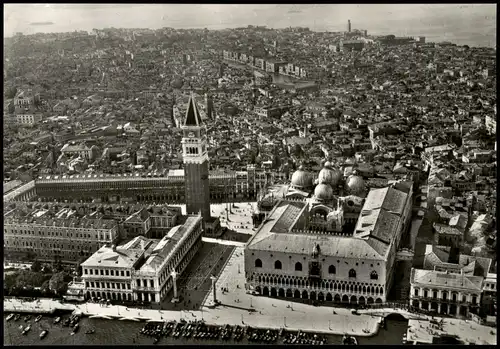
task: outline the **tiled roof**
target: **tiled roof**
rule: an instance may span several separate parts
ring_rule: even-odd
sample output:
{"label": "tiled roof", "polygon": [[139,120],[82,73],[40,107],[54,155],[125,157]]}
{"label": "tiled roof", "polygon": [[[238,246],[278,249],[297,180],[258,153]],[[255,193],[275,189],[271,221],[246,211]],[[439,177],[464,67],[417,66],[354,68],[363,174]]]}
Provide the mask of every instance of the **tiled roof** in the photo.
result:
{"label": "tiled roof", "polygon": [[474,291],[481,291],[483,277],[442,272],[432,270],[412,269],[410,282],[413,284],[417,284],[420,286],[425,286],[430,287],[439,286],[454,289]]}
{"label": "tiled roof", "polygon": [[142,249],[128,249],[121,247],[117,247],[115,252],[111,247],[103,246],[83,263],[82,264],[83,267],[91,267],[96,266],[103,267],[126,268],[132,268],[135,263],[138,259],[142,253]]}
{"label": "tiled roof", "polygon": [[367,197],[356,225],[354,237],[364,239],[382,256],[386,257],[392,242],[395,238],[395,234],[397,234],[397,227],[406,202],[407,194],[391,187],[385,188],[371,189]]}
{"label": "tiled roof", "polygon": [[454,235],[458,235],[460,236],[464,234],[458,229],[454,227],[451,227],[447,225],[438,223],[434,223],[433,226],[433,227],[436,231],[439,234]]}
{"label": "tiled roof", "polygon": [[265,239],[261,239],[256,242],[252,241],[248,246],[252,249],[264,251],[278,251],[286,253],[308,254],[313,246],[319,245],[321,254],[327,256],[336,256],[346,258],[365,258],[379,260],[383,260],[373,248],[363,240],[354,238],[334,236],[307,234],[278,234],[275,233],[267,235]]}
{"label": "tiled roof", "polygon": [[378,260],[384,260],[384,257],[379,254],[367,241],[356,238],[331,235],[303,234],[295,232],[291,233],[295,223],[307,208],[306,202],[294,202],[282,200],[276,206],[262,225],[259,230],[247,244],[247,248],[254,250],[273,251],[302,254],[311,252],[309,250],[314,246],[319,245],[322,254],[328,256],[335,256],[347,258],[366,258]]}
{"label": "tiled roof", "polygon": [[459,257],[459,262],[457,262],[461,265],[466,265],[471,263],[472,262],[476,262],[474,270],[474,275],[478,275],[486,277],[489,272],[492,263],[492,259],[483,257],[476,256],[464,255],[461,254]]}

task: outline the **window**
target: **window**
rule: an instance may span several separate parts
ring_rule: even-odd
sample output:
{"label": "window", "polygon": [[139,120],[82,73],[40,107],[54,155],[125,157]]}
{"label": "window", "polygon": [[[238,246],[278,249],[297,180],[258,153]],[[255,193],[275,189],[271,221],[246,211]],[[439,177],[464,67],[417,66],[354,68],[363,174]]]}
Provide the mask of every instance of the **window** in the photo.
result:
{"label": "window", "polygon": [[124,271],[122,269],[121,274],[122,278],[124,275]]}
{"label": "window", "polygon": [[130,283],[129,282],[127,285],[127,289],[129,289],[130,291],[131,287]]}
{"label": "window", "polygon": [[433,291],[433,298],[435,299],[439,298],[436,296],[438,295],[437,291]]}
{"label": "window", "polygon": [[109,274],[109,270],[106,270],[105,273],[108,277]]}
{"label": "window", "polygon": [[464,294],[462,297],[462,302],[466,302],[467,300],[466,301],[467,298]]}
{"label": "window", "polygon": [[154,280],[150,280],[150,287],[153,288],[154,288]]}
{"label": "window", "polygon": [[442,299],[444,300],[448,299],[447,298],[448,293],[446,291],[442,291]]}
{"label": "window", "polygon": [[330,265],[328,270],[329,274],[336,274],[336,269],[334,265]]}
{"label": "window", "polygon": [[428,296],[428,291],[426,290],[424,290],[424,297],[427,298]]}
{"label": "window", "polygon": [[93,270],[91,269],[89,269],[90,275],[93,275]]}
{"label": "window", "polygon": [[302,271],[302,264],[299,262],[298,261],[295,265],[295,271]]}
{"label": "window", "polygon": [[276,260],[274,265],[275,269],[277,269],[281,270],[282,268],[282,263],[278,260]]}
{"label": "window", "polygon": [[454,293],[452,295],[452,299],[455,303],[457,300],[457,295],[458,294]]}
{"label": "window", "polygon": [[370,274],[370,279],[373,280],[378,280],[378,275],[376,271],[372,271]]}
{"label": "window", "polygon": [[419,294],[419,289],[415,289],[414,292],[414,296],[418,296]]}
{"label": "window", "polygon": [[86,282],[85,284],[88,289],[89,286],[89,282]]}
{"label": "window", "polygon": [[126,271],[126,276],[130,276],[130,271]]}
{"label": "window", "polygon": [[110,272],[112,277],[113,275],[114,277],[114,270],[111,270]]}
{"label": "window", "polygon": [[354,269],[350,269],[349,272],[349,277],[351,278],[355,278],[356,276],[356,271]]}
{"label": "window", "polygon": [[94,282],[90,282],[92,288],[94,288]]}
{"label": "window", "polygon": [[262,261],[259,259],[258,258],[255,262],[255,267],[258,268],[262,268]]}

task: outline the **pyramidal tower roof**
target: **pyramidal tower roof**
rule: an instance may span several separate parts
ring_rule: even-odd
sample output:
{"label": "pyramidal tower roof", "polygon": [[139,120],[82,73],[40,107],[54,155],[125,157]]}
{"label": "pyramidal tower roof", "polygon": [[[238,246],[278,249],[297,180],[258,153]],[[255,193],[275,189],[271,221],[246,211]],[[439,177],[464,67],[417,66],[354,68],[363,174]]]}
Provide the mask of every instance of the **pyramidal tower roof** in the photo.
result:
{"label": "pyramidal tower roof", "polygon": [[185,126],[200,126],[201,124],[201,119],[194,97],[192,93],[191,94],[188,103],[184,125]]}

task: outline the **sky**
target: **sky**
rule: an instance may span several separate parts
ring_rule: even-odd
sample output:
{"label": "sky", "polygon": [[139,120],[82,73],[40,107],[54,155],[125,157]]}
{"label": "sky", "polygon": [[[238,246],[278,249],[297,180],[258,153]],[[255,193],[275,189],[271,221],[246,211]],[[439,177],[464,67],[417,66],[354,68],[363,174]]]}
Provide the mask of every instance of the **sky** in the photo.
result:
{"label": "sky", "polygon": [[[462,44],[492,46],[496,45],[496,4],[320,4],[304,5],[246,4],[242,5],[232,4],[5,4],[4,9],[4,36],[11,36],[18,31],[27,34],[38,32],[64,32],[68,31],[100,29],[108,27],[123,28],[150,28],[155,29],[163,27],[223,29],[252,25],[265,25],[269,27],[280,28],[291,26],[306,26],[313,30],[342,31],[346,29],[347,19],[351,20],[353,28],[367,29],[369,34],[382,35],[389,34],[415,36],[422,35],[437,41],[450,41]],[[36,25],[37,22],[52,22],[52,25]]]}

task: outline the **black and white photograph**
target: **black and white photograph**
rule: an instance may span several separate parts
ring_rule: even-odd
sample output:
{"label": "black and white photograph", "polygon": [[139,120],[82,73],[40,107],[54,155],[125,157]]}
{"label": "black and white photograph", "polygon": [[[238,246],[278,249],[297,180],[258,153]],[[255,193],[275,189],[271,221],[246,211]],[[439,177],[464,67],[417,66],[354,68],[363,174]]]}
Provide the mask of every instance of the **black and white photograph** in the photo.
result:
{"label": "black and white photograph", "polygon": [[394,3],[249,4],[207,3],[4,3],[3,216],[3,342],[4,346],[237,345],[497,345],[497,214],[496,61],[497,3],[456,4]]}

